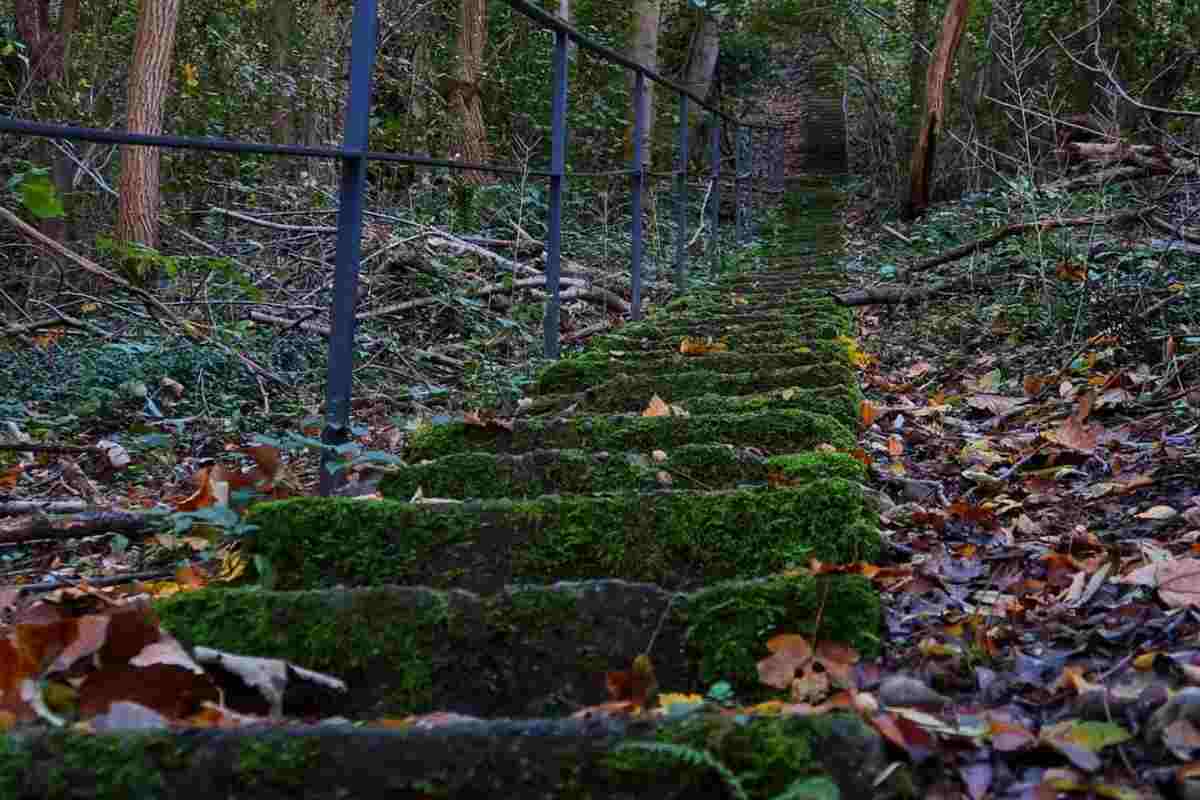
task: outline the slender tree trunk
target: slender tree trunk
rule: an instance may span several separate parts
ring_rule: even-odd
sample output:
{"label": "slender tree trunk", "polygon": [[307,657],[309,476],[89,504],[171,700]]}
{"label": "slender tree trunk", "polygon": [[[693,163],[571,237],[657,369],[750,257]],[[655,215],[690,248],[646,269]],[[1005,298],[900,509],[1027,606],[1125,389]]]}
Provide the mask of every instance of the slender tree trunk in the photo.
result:
{"label": "slender tree trunk", "polygon": [[[57,20],[52,19],[52,9],[49,0],[14,0],[15,24],[18,35],[27,48],[28,68],[27,79],[32,87],[53,96],[65,86],[69,73],[72,36],[78,26],[79,0],[63,0],[57,6],[58,13]],[[74,163],[50,143],[44,145],[44,158],[51,168],[51,176],[58,198],[67,206],[76,169]],[[42,232],[59,242],[66,241],[68,214],[60,218],[41,220],[38,226]]]}
{"label": "slender tree trunk", "polygon": [[[163,108],[168,90],[180,0],[141,0],[129,80],[128,113],[127,129],[131,132],[153,134],[162,133]],[[140,147],[126,147],[122,149],[117,235],[120,240],[157,247],[159,224],[159,177],[160,153],[156,148]]]}
{"label": "slender tree trunk", "polygon": [[712,87],[715,70],[719,55],[719,45],[720,21],[713,14],[701,14],[692,40],[686,67],[684,86],[700,97],[707,100]]}
{"label": "slender tree trunk", "polygon": [[[457,151],[450,156],[472,162],[484,162],[490,159],[490,150],[482,108],[480,86],[487,35],[487,0],[462,0],[460,7],[458,40],[458,66],[456,78],[451,87],[450,103],[460,124],[457,141]],[[487,173],[464,173],[463,177],[468,183],[481,184],[488,182]]]}
{"label": "slender tree trunk", "polygon": [[[658,42],[661,14],[661,0],[635,0],[633,7],[633,32],[630,57],[636,62],[655,71],[658,67]],[[645,81],[645,89],[642,100],[642,106],[646,125],[642,143],[643,157],[643,166],[650,168],[654,123],[654,82]],[[628,141],[632,142],[634,112],[631,108],[629,119],[629,134]]]}
{"label": "slender tree trunk", "polygon": [[930,9],[928,0],[914,0],[910,28],[909,92],[905,112],[901,118],[907,122],[899,127],[898,134],[897,151],[911,156],[916,139],[916,133],[919,127],[925,98],[926,75],[929,61],[927,52],[929,37]]}
{"label": "slender tree trunk", "polygon": [[906,218],[913,219],[925,210],[929,202],[931,172],[936,152],[936,138],[944,118],[945,83],[960,42],[969,8],[969,0],[950,0],[947,6],[937,48],[929,66],[926,79],[926,98],[919,135],[913,150],[910,169],[910,190],[905,212]]}
{"label": "slender tree trunk", "polygon": [[[293,0],[273,0],[270,9],[270,27],[271,65],[274,72],[276,81],[292,81],[291,68],[293,62],[291,50],[291,40],[295,22],[296,9]],[[276,106],[272,115],[272,140],[276,143],[291,143],[295,139],[296,131],[294,112],[294,84],[292,84],[293,91],[279,93],[275,99]]]}

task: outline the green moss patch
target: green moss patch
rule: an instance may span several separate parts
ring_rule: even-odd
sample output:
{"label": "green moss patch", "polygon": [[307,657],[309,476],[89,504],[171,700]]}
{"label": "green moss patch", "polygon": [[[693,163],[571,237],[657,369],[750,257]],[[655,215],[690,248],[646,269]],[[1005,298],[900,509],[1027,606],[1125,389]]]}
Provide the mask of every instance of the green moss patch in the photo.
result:
{"label": "green moss patch", "polygon": [[420,490],[425,498],[481,499],[532,498],[550,494],[595,494],[617,492],[649,492],[671,487],[679,489],[728,489],[744,484],[764,484],[772,471],[801,483],[828,477],[838,477],[861,482],[866,478],[860,463],[843,454],[818,452],[765,459],[756,451],[722,445],[690,444],[660,452],[661,460],[648,453],[588,453],[570,450],[535,451],[525,454],[495,454],[484,451],[460,453],[396,470],[381,480],[378,489],[387,498],[408,501]]}
{"label": "green moss patch", "polygon": [[822,364],[809,367],[756,372],[722,373],[703,369],[665,375],[621,375],[586,392],[586,403],[599,409],[639,407],[643,409],[655,394],[667,402],[674,403],[707,395],[734,396],[760,395],[777,390],[784,391],[792,388],[830,390],[834,394],[849,391],[857,384],[855,371],[846,365]]}
{"label": "green moss patch", "polygon": [[816,333],[822,330],[838,328],[851,318],[845,309],[830,308],[792,314],[749,311],[745,313],[668,317],[661,315],[652,320],[624,324],[614,334],[627,338],[665,339],[676,338],[686,335],[720,335],[721,330],[731,333],[771,329],[777,331],[780,336],[791,335],[803,335],[815,338],[832,338]]}
{"label": "green moss patch", "polygon": [[799,575],[725,582],[691,594],[674,593],[657,586],[610,580],[513,587],[482,595],[420,587],[390,587],[302,592],[216,589],[181,594],[155,603],[165,627],[182,641],[246,655],[280,659],[342,678],[350,689],[337,713],[359,719],[448,708],[480,716],[519,716],[566,713],[571,707],[605,700],[604,672],[627,667],[659,631],[650,654],[661,686],[668,691],[702,691],[718,680],[728,680],[740,691],[758,696],[769,690],[758,686],[756,662],[768,654],[764,643],[777,632],[812,632],[819,616],[822,637],[846,642],[868,657],[877,653],[881,614],[878,596],[861,577]]}
{"label": "green moss patch", "polygon": [[[690,414],[740,414],[782,409],[797,409],[828,415],[850,428],[857,426],[863,396],[857,384],[846,386],[833,386],[818,388],[787,387],[757,394],[734,396],[711,394],[673,399],[673,403]],[[574,405],[577,412],[641,413],[648,404],[639,393],[619,391],[619,387],[627,382],[625,375],[615,379],[615,385],[603,384],[592,391],[574,394],[545,395],[534,397],[526,412],[529,416],[552,415]]]}
{"label": "green moss patch", "polygon": [[[802,334],[791,334],[768,330],[755,332],[727,334],[712,337],[713,341],[725,344],[729,352],[748,354],[793,350],[806,347],[835,346],[835,343]],[[614,334],[596,337],[589,341],[587,355],[606,353],[617,355],[642,354],[648,358],[677,355],[681,339],[635,339]]]}
{"label": "green moss patch", "polygon": [[542,449],[580,449],[596,451],[649,451],[696,443],[723,443],[764,448],[775,453],[809,450],[819,444],[828,444],[839,450],[851,450],[855,445],[855,435],[843,424],[827,416],[799,410],[784,409],[746,414],[721,414],[702,416],[645,417],[634,415],[588,416],[573,418],[515,420],[511,430],[497,426],[486,428],[459,422],[419,427],[411,436],[407,450],[411,461],[427,460],[470,450],[490,450],[496,452],[524,452]]}
{"label": "green moss patch", "polygon": [[434,507],[393,501],[305,498],[256,506],[249,520],[259,527],[249,542],[252,553],[265,556],[276,574],[278,588],[297,589],[342,585],[413,584],[490,591],[511,583],[611,577],[682,587],[769,574],[815,557],[832,563],[872,559],[880,552],[880,542],[859,484],[831,477],[794,488],[703,492],[676,491],[637,495],[544,497],[531,501],[485,501]]}
{"label": "green moss patch", "polygon": [[888,762],[881,736],[857,717],[850,715],[737,718],[726,715],[698,714],[658,728],[653,740],[621,744],[608,761],[617,775],[627,774],[634,785],[652,784],[666,775],[681,796],[696,796],[710,786],[736,786],[747,798],[855,798],[887,795],[887,790],[874,786],[872,781]]}
{"label": "green moss patch", "polygon": [[605,381],[618,374],[665,374],[690,371],[700,368],[729,373],[795,368],[814,364],[835,363],[850,364],[847,349],[843,342],[823,340],[788,348],[780,346],[770,352],[754,352],[746,353],[735,351],[714,352],[703,355],[687,356],[676,353],[660,357],[616,356],[611,353],[596,353],[561,360],[547,367],[538,378],[535,388],[538,394],[577,392]]}
{"label": "green moss patch", "polygon": [[770,469],[791,480],[799,482],[806,482],[828,477],[834,477],[862,483],[867,479],[867,467],[852,456],[842,453],[811,452],[776,456],[768,459],[767,463]]}
{"label": "green moss patch", "polygon": [[[622,326],[617,332],[594,338],[588,345],[596,344],[603,350],[623,350],[638,349],[642,341],[679,343],[684,336],[705,338],[712,337],[732,343],[740,337],[771,334],[779,338],[800,336],[812,341],[850,335],[853,321],[849,313],[831,314],[818,315],[807,322],[786,323],[765,319],[758,321],[743,317],[735,321],[724,321],[714,318],[688,323],[666,323],[648,328],[639,323]],[[604,342],[612,342],[606,347]]]}

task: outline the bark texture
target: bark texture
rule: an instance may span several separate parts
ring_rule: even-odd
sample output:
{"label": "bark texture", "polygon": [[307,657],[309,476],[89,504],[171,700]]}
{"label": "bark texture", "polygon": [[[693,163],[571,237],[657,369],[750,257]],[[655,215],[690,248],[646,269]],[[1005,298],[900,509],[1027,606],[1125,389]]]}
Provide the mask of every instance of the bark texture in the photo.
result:
{"label": "bark texture", "polygon": [[913,149],[910,171],[910,192],[905,211],[907,218],[912,219],[922,213],[929,203],[931,171],[936,151],[936,139],[944,119],[944,105],[945,83],[962,37],[969,6],[969,0],[952,0],[947,6],[937,49],[930,63],[926,78],[926,98],[919,135]]}
{"label": "bark texture", "polygon": [[[633,27],[630,57],[639,64],[654,70],[658,69],[658,43],[661,14],[661,0],[635,0],[633,7]],[[644,168],[650,168],[654,123],[654,82],[646,80],[642,103],[646,123],[642,146]],[[629,142],[633,142],[634,111],[631,107],[629,119]],[[630,75],[631,86],[634,78]]]}
{"label": "bark texture", "polygon": [[[128,116],[127,130],[134,133],[157,134],[162,132],[163,109],[168,90],[180,0],[141,0],[129,81]],[[117,236],[123,241],[157,247],[159,227],[159,183],[160,153],[156,148],[126,147],[122,149]]]}
{"label": "bark texture", "polygon": [[[484,162],[490,160],[490,151],[482,109],[480,85],[487,34],[487,0],[462,0],[459,15],[457,79],[451,83],[450,104],[459,122],[456,152],[451,153],[451,157],[473,162]],[[488,181],[486,173],[469,172],[462,175],[470,183],[481,184]]]}

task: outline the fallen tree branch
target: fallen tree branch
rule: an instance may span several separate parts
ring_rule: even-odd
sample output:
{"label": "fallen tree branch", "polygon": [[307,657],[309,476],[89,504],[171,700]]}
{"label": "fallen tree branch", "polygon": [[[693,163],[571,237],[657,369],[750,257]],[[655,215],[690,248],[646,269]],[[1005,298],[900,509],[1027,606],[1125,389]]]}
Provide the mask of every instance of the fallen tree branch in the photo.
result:
{"label": "fallen tree branch", "polygon": [[1200,244],[1200,233],[1195,232],[1194,228],[1181,226],[1174,226],[1167,220],[1158,216],[1151,216],[1146,220],[1150,225],[1171,234],[1182,241],[1194,244]]}
{"label": "fallen tree branch", "polygon": [[61,539],[76,538],[105,533],[137,534],[150,530],[158,519],[150,515],[123,511],[90,511],[71,516],[54,517],[41,513],[36,513],[0,526],[0,542],[7,543],[23,542],[36,539]]}
{"label": "fallen tree branch", "polygon": [[48,443],[15,442],[15,443],[4,442],[0,444],[0,451],[40,452],[45,453],[74,453],[78,454],[103,453],[106,451],[98,447]]}
{"label": "fallen tree branch", "polygon": [[210,212],[258,226],[280,231],[328,234],[337,233],[338,227],[332,226],[294,225],[274,222],[250,215],[218,207],[211,207]]}
{"label": "fallen tree branch", "polygon": [[[108,587],[143,581],[163,580],[174,577],[175,572],[171,570],[159,570],[134,573],[129,573],[107,577],[86,579],[88,585],[94,587]],[[77,585],[85,579],[61,579],[20,586],[21,594],[53,591]]]}
{"label": "fallen tree branch", "polygon": [[176,327],[173,330],[161,320],[157,320],[161,326],[174,333],[182,329],[182,324],[172,311],[150,292],[135,285],[125,279],[66,247],[22,220],[7,208],[0,207],[0,217],[12,225],[26,238],[65,258],[84,270],[124,289],[140,297],[147,306],[156,310]]}
{"label": "fallen tree branch", "polygon": [[943,292],[951,291],[964,284],[972,284],[972,288],[994,288],[991,280],[1011,270],[1012,264],[1006,262],[982,273],[960,275],[920,287],[894,284],[830,293],[834,300],[840,305],[850,307],[873,305],[884,305],[921,302]]}
{"label": "fallen tree branch", "polygon": [[951,249],[933,257],[924,260],[905,270],[906,273],[922,272],[933,267],[954,261],[990,248],[1015,235],[1068,227],[1079,227],[1093,225],[1111,225],[1138,219],[1144,213],[1142,209],[1129,209],[1102,216],[1090,217],[1073,217],[1057,219],[1046,219],[1027,222],[1010,224],[982,238]]}
{"label": "fallen tree branch", "polygon": [[0,207],[0,217],[10,223],[26,238],[41,245],[86,271],[120,287],[141,298],[157,324],[169,334],[176,335],[189,330],[197,338],[207,342],[240,361],[256,374],[269,378],[282,385],[289,385],[288,381],[255,362],[243,354],[209,337],[197,335],[195,327],[187,325],[167,306],[152,293],[136,285],[83,256],[74,252],[22,220],[7,208]]}
{"label": "fallen tree branch", "polygon": [[[628,303],[612,292],[590,284],[583,279],[560,277],[560,286],[570,287],[574,290],[582,290],[574,298],[593,301],[615,308],[623,313],[628,313],[630,309]],[[492,284],[465,292],[464,296],[471,298],[482,297],[521,288],[546,288],[546,275],[537,272],[537,277],[528,278],[506,283]],[[368,311],[357,315],[358,320],[369,319],[445,302],[444,297],[425,297]]]}
{"label": "fallen tree branch", "polygon": [[90,506],[86,502],[76,499],[68,500],[16,500],[0,502],[0,517],[35,513],[54,514],[72,514],[86,511]]}
{"label": "fallen tree branch", "polygon": [[1102,186],[1107,184],[1150,177],[1152,173],[1148,170],[1140,166],[1120,166],[1063,179],[1043,185],[1041,189],[1045,191],[1060,192],[1068,192],[1083,188]]}

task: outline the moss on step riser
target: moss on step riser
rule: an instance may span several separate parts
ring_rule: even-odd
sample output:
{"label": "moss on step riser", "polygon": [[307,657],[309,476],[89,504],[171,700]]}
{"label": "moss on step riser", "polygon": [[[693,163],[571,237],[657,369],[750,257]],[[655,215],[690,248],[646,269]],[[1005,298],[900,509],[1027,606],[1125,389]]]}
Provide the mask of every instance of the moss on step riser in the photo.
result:
{"label": "moss on step riser", "polygon": [[[251,798],[258,800],[383,800],[433,800],[437,798],[556,798],[560,800],[646,800],[685,796],[693,800],[722,800],[731,796],[725,782],[708,766],[669,748],[671,744],[705,756],[733,771],[750,800],[767,800],[801,779],[826,778],[844,798],[878,795],[871,782],[887,762],[881,738],[862,722],[847,715],[771,717],[735,720],[710,709],[676,720],[520,721],[474,722],[425,730],[312,726],[288,728],[175,733],[130,731],[117,733],[43,732],[0,740],[0,784],[5,800],[83,799],[100,800]],[[658,748],[626,746],[640,741]]]}
{"label": "moss on step riser", "polygon": [[868,656],[878,652],[880,613],[878,593],[861,577],[801,575],[722,583],[683,596],[658,587],[611,580],[506,588],[488,595],[414,587],[294,592],[220,589],[182,594],[155,604],[165,627],[180,640],[245,655],[284,659],[299,666],[336,675],[351,687],[343,712],[351,716],[397,715],[439,709],[484,716],[561,715],[574,705],[604,701],[604,672],[627,667],[659,631],[652,655],[660,685],[673,691],[702,691],[718,680],[728,680],[743,692],[759,692],[755,663],[767,654],[765,643],[775,631],[812,635],[820,617],[821,636],[846,642]]}
{"label": "moss on step riser", "polygon": [[703,369],[726,373],[784,369],[824,363],[839,363],[849,365],[849,354],[844,342],[825,340],[814,342],[791,349],[780,348],[766,353],[745,353],[736,351],[714,352],[704,355],[687,356],[678,354],[650,359],[643,354],[622,357],[607,353],[595,353],[561,360],[544,369],[535,384],[537,394],[577,392],[605,381],[618,374],[672,373]]}
{"label": "moss on step riser", "polygon": [[643,321],[627,323],[613,332],[626,337],[653,338],[660,336],[663,331],[686,331],[697,326],[704,327],[744,328],[748,326],[770,324],[779,330],[794,333],[803,333],[822,326],[839,325],[850,319],[850,314],[844,309],[821,309],[810,312],[803,309],[793,312],[784,313],[749,310],[743,312],[733,311],[724,314],[716,313],[687,312],[674,315],[656,315]]}
{"label": "moss on step riser", "polygon": [[494,454],[483,451],[461,453],[400,469],[385,477],[379,484],[379,493],[395,500],[410,500],[419,490],[428,498],[480,499],[527,498],[550,494],[596,494],[610,492],[655,491],[670,487],[681,489],[729,489],[745,483],[765,483],[772,472],[791,479],[806,482],[828,476],[860,481],[866,480],[861,464],[843,453],[814,453],[765,459],[755,451],[741,450],[721,445],[694,444],[663,451],[661,462],[648,453],[588,453],[568,450],[538,451],[522,455]]}
{"label": "moss on step riser", "polygon": [[[830,341],[830,337],[818,338],[802,334],[774,331],[769,328],[758,332],[735,334],[717,334],[712,337],[713,341],[724,344],[729,352],[749,354],[793,350],[806,347],[814,347]],[[607,353],[615,355],[633,353],[646,358],[672,356],[676,354],[683,337],[662,340],[626,337],[616,333],[591,338],[583,354],[588,355]]]}
{"label": "moss on step riser", "polygon": [[[689,398],[677,398],[672,402],[690,414],[741,414],[783,409],[798,409],[827,415],[851,428],[857,425],[863,396],[858,386],[854,384],[849,386],[834,386],[819,388],[788,387],[758,394],[739,396],[707,394]],[[544,395],[533,398],[525,413],[531,416],[544,415],[552,416],[573,405],[578,412],[642,413],[647,404],[642,395],[620,391],[626,377],[617,377],[614,386],[603,384],[594,391],[572,394]]]}
{"label": "moss on step riser", "polygon": [[843,392],[855,385],[855,372],[846,366],[825,365],[762,372],[732,373],[728,374],[704,370],[663,375],[651,375],[619,376],[588,391],[589,402],[600,408],[607,408],[629,403],[632,399],[647,402],[656,394],[669,403],[677,403],[685,399],[709,395],[739,396],[760,394],[774,390],[792,388],[821,389],[830,388],[836,392]]}
{"label": "moss on step riser", "polygon": [[413,432],[406,452],[410,461],[432,459],[464,451],[524,452],[542,449],[579,449],[597,451],[649,451],[696,443],[724,443],[763,448],[774,453],[808,450],[820,444],[829,444],[840,450],[851,450],[855,445],[855,436],[846,426],[827,416],[799,410],[781,410],[767,412],[679,417],[646,417],[635,415],[587,416],[562,419],[517,419],[511,431],[497,426],[485,428],[460,422],[437,425],[424,425]]}
{"label": "moss on step riser", "polygon": [[597,337],[603,341],[621,342],[624,346],[618,345],[604,349],[635,349],[640,340],[657,341],[678,341],[683,337],[713,337],[724,340],[733,340],[740,336],[769,334],[773,333],[780,337],[803,336],[810,340],[832,339],[850,334],[853,328],[851,315],[831,315],[818,316],[810,321],[782,323],[775,320],[725,322],[714,318],[693,323],[656,325],[649,323],[633,323],[623,326],[615,333]]}
{"label": "moss on step riser", "polygon": [[527,501],[489,501],[432,506],[383,500],[367,502],[341,498],[308,498],[264,504],[255,508],[249,520],[260,528],[253,535],[249,549],[269,560],[278,577],[277,588],[298,589],[338,585],[412,584],[494,591],[505,584],[605,577],[651,582],[670,587],[690,587],[719,580],[763,576],[814,557],[835,562],[873,559],[879,553],[880,538],[860,484],[831,477],[788,489],[550,497]]}

